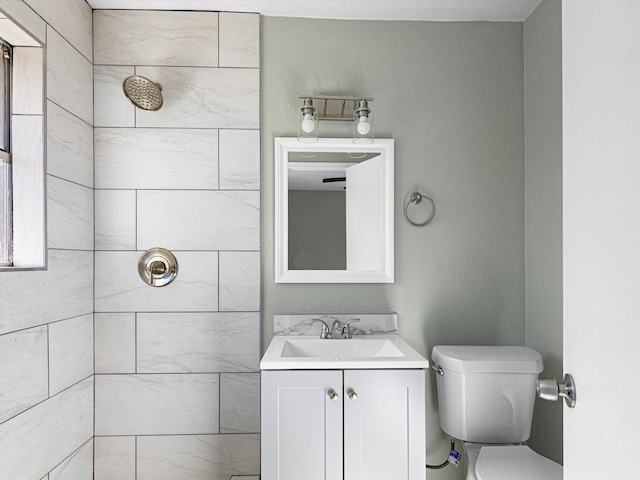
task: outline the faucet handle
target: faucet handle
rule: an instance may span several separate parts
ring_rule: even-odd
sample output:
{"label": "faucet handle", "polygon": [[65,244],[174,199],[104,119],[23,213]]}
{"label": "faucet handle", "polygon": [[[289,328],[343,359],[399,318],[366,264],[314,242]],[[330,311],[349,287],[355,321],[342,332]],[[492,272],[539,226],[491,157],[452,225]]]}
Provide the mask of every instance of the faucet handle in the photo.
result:
{"label": "faucet handle", "polygon": [[342,335],[343,339],[349,339],[352,337],[351,332],[349,325],[352,323],[360,322],[360,318],[353,318],[345,322],[345,323],[342,330]]}
{"label": "faucet handle", "polygon": [[321,330],[320,337],[321,339],[325,339],[330,338],[329,328],[325,321],[321,319],[316,318],[312,318],[311,320],[312,324],[315,322],[320,322],[321,324]]}

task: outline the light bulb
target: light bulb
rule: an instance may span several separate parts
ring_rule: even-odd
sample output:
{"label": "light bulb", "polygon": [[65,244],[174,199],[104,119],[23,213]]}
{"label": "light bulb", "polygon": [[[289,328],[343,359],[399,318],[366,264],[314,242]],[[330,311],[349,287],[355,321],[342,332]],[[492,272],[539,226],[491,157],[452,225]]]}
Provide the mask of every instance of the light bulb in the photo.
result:
{"label": "light bulb", "polygon": [[357,128],[357,132],[361,135],[367,135],[370,131],[371,127],[367,116],[363,115],[364,116],[360,116],[358,121]]}
{"label": "light bulb", "polygon": [[314,129],[315,127],[315,123],[313,119],[313,114],[309,113],[305,113],[304,118],[301,124],[301,127],[303,131],[307,133],[311,133]]}

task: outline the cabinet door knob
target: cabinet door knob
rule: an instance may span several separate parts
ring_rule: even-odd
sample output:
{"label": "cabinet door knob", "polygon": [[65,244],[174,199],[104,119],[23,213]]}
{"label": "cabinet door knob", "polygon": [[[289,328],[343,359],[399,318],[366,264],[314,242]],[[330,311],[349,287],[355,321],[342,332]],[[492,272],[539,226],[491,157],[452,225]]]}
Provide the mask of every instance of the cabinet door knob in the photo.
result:
{"label": "cabinet door knob", "polygon": [[358,396],[355,391],[351,390],[348,394],[348,396],[352,401],[357,399]]}
{"label": "cabinet door knob", "polygon": [[330,400],[335,401],[337,401],[339,397],[339,395],[335,392],[331,392],[329,395]]}

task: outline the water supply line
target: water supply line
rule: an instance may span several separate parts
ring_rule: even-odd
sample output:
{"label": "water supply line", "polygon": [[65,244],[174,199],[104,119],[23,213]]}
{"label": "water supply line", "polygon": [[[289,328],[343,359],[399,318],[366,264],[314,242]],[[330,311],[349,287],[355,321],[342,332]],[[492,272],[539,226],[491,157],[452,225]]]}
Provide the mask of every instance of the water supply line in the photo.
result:
{"label": "water supply line", "polygon": [[451,443],[449,457],[442,463],[438,465],[432,465],[426,464],[426,469],[442,469],[446,467],[451,464],[453,464],[457,467],[460,459],[460,455],[455,449],[455,439],[451,436],[450,441]]}

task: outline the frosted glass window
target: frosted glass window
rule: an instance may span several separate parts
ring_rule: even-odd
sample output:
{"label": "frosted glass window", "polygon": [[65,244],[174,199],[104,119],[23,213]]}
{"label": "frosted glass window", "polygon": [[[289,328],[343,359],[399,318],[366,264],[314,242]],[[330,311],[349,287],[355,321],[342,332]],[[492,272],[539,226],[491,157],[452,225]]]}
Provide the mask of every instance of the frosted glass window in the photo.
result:
{"label": "frosted glass window", "polygon": [[0,61],[0,266],[8,266],[12,264],[12,199],[11,180],[10,129],[11,121],[10,117],[11,109],[11,46],[0,39],[1,56]]}

